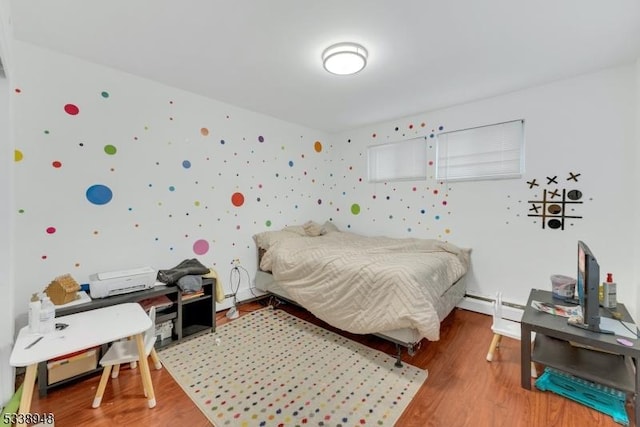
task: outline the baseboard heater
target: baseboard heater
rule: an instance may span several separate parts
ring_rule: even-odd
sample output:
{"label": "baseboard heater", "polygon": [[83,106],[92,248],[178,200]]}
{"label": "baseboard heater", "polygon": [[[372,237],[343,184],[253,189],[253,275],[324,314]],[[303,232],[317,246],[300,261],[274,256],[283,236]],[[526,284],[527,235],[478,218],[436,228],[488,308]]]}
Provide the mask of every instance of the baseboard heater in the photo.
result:
{"label": "baseboard heater", "polygon": [[[467,293],[456,307],[468,310],[489,315],[493,315],[493,310],[492,305],[495,299]],[[521,320],[525,306],[515,303],[507,302],[503,300],[502,317],[519,322]]]}

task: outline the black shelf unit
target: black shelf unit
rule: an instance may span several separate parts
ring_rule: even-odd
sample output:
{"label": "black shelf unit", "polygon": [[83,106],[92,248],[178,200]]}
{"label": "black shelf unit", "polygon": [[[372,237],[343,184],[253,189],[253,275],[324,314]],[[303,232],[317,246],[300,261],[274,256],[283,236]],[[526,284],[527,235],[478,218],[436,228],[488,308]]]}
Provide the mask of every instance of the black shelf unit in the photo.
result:
{"label": "black shelf unit", "polygon": [[[521,320],[521,387],[531,390],[531,362],[534,361],[586,380],[626,392],[634,403],[634,409],[636,420],[640,419],[640,407],[637,397],[640,392],[640,341],[634,339],[630,347],[617,342],[617,335],[593,332],[570,325],[565,317],[551,315],[535,310],[532,306],[533,301],[556,304],[550,291],[532,289]],[[618,303],[616,310],[621,314],[621,320],[633,324],[634,322],[624,304]],[[601,307],[600,317],[611,317],[611,313]],[[533,349],[531,345],[531,335],[534,331],[536,334]]]}
{"label": "black shelf unit", "polygon": [[[67,315],[124,303],[137,302],[150,298],[166,295],[173,303],[171,307],[156,312],[156,325],[169,320],[173,322],[172,337],[156,342],[156,348],[160,348],[177,343],[185,337],[207,331],[215,332],[215,316],[216,312],[215,289],[215,279],[203,279],[203,289],[204,293],[200,296],[192,298],[184,298],[179,288],[175,286],[159,285],[147,290],[139,291],[105,298],[95,299],[82,304],[56,308],[56,318]],[[40,396],[46,396],[49,389],[60,387],[90,375],[102,372],[100,365],[95,369],[49,385],[48,376],[47,362],[41,362],[38,366],[38,387]],[[99,357],[107,350],[108,345],[103,345],[100,350]]]}
{"label": "black shelf unit", "polygon": [[532,355],[533,361],[568,373],[572,375],[616,389],[620,389],[629,393],[635,393],[635,374],[633,364],[630,357],[596,350],[573,345],[569,342],[540,334],[536,334]]}

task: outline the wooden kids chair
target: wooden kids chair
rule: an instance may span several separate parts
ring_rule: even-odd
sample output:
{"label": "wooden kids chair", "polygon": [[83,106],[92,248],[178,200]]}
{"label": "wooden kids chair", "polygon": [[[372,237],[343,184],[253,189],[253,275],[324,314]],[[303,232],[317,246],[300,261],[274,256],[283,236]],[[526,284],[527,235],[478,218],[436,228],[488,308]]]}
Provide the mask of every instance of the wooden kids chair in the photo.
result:
{"label": "wooden kids chair", "polygon": [[[132,369],[135,369],[139,358],[136,341],[132,339],[114,342],[109,349],[101,359],[100,364],[104,368],[92,406],[94,408],[99,408],[110,374],[113,379],[118,377],[120,365],[124,363],[130,363]],[[149,312],[149,316],[152,324],[150,328],[145,332],[144,337],[145,355],[151,358],[156,369],[161,369],[162,366],[154,347],[157,338],[155,334],[155,306],[152,306]]]}
{"label": "wooden kids chair", "polygon": [[[494,334],[486,358],[490,362],[492,361],[495,350],[498,349],[503,336],[521,341],[521,330],[520,323],[502,317],[502,296],[501,292],[497,292],[495,301],[493,303],[493,317],[492,330]],[[534,363],[532,361],[531,366],[532,377],[538,377]],[[535,337],[535,333],[531,333],[532,344]]]}

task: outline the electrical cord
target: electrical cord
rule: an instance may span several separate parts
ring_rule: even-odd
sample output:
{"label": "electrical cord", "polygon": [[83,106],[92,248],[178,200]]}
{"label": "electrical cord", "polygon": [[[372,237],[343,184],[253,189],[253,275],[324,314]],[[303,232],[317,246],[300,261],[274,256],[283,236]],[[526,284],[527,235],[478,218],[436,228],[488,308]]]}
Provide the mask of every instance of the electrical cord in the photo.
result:
{"label": "electrical cord", "polygon": [[[234,260],[234,267],[230,270],[229,282],[231,286],[232,295],[233,299],[233,307],[237,306],[238,301],[237,300],[237,295],[242,279],[242,272],[245,273],[249,284],[251,279],[249,273],[244,267],[240,265]],[[233,280],[235,275],[235,281]],[[233,286],[235,282],[235,287]]]}

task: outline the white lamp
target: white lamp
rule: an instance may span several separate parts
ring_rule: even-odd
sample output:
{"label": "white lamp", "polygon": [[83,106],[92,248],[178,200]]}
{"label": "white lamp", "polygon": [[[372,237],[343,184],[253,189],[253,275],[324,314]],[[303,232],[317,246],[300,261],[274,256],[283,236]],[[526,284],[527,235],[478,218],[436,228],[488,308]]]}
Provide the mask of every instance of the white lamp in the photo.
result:
{"label": "white lamp", "polygon": [[366,65],[368,56],[367,50],[362,46],[355,43],[346,42],[332,45],[325,50],[322,55],[323,65],[328,72],[339,75],[348,75],[357,73],[363,69]]}

